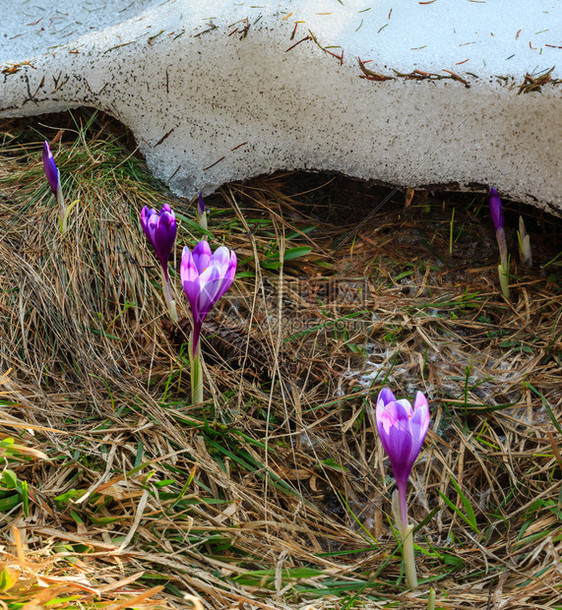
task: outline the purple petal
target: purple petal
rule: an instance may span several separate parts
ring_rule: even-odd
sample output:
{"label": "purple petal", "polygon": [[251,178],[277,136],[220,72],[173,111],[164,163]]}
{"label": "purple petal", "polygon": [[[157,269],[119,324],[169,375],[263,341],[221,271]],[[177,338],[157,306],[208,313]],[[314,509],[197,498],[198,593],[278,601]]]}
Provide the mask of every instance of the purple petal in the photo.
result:
{"label": "purple petal", "polygon": [[158,221],[158,217],[157,212],[148,216],[147,221],[147,229],[149,240],[154,249],[156,250],[155,237],[155,233]]}
{"label": "purple petal", "polygon": [[380,433],[380,428],[382,428],[387,436],[390,435],[392,429],[397,428],[403,429],[408,427],[410,415],[403,403],[405,401],[395,401],[381,406],[377,411],[377,425]]}
{"label": "purple petal", "polygon": [[504,227],[504,223],[503,210],[501,200],[495,188],[491,186],[490,193],[490,197],[489,201],[490,205],[490,212],[496,232]]}
{"label": "purple petal", "polygon": [[180,276],[182,283],[187,282],[192,282],[199,278],[199,273],[196,266],[191,252],[186,245],[183,250],[182,255],[180,267]]}
{"label": "purple petal", "polygon": [[196,310],[193,312],[194,316],[198,316],[201,321],[204,319],[212,307],[219,300],[219,291],[221,286],[222,280],[220,276],[218,268],[214,267],[209,267],[200,277],[200,291],[197,299]]}
{"label": "purple petal", "polygon": [[418,391],[416,397],[414,407],[414,412],[410,422],[413,440],[419,451],[423,443],[429,427],[430,419],[429,407],[427,399],[422,393]]}
{"label": "purple petal", "polygon": [[231,251],[230,256],[228,261],[226,270],[224,272],[222,281],[217,298],[217,300],[221,298],[226,292],[230,287],[234,279],[236,270],[237,262],[237,258],[235,253]]}
{"label": "purple petal", "polygon": [[383,424],[388,432],[388,429],[394,422],[393,416],[394,410],[387,410],[387,405],[393,404],[396,400],[391,390],[385,387],[380,391],[376,405],[376,415],[377,427],[380,435],[380,429]]}
{"label": "purple petal", "polygon": [[145,205],[141,211],[140,220],[141,226],[147,237],[147,238],[151,239],[150,238],[148,231],[148,218],[154,211],[155,210],[151,210],[146,206]]}
{"label": "purple petal", "polygon": [[185,246],[183,252],[180,267],[180,275],[184,292],[190,304],[194,319],[196,321],[197,304],[200,291],[200,278],[191,252],[187,246]]}
{"label": "purple petal", "polygon": [[418,391],[416,394],[414,405],[414,417],[419,413],[420,414],[421,422],[428,427],[429,426],[430,418],[429,405],[426,397],[422,392]]}
{"label": "purple petal", "polygon": [[224,275],[230,261],[230,252],[227,247],[221,246],[214,252],[212,256],[212,260],[211,264],[216,267],[220,269],[221,275]]}
{"label": "purple petal", "polygon": [[199,193],[198,200],[198,211],[200,215],[204,214],[205,210],[205,207],[202,195],[202,194],[201,190]]}
{"label": "purple petal", "polygon": [[156,221],[153,237],[155,250],[160,261],[163,266],[167,264],[171,253],[176,236],[177,227],[174,214],[166,211],[162,211]]}
{"label": "purple petal", "polygon": [[[393,471],[396,479],[402,481],[406,481],[410,473],[413,463],[418,452],[413,445],[413,441],[410,427],[403,420],[398,424],[393,426],[389,429],[388,433],[384,432],[381,439],[384,448],[390,460]],[[414,459],[411,458],[414,449],[415,451]]]}
{"label": "purple petal", "polygon": [[43,151],[43,163],[46,176],[53,193],[56,194],[59,188],[60,182],[60,178],[58,170],[51,151],[48,143],[45,140]]}
{"label": "purple petal", "polygon": [[193,250],[193,258],[196,266],[199,273],[200,274],[208,267],[211,261],[212,255],[211,249],[207,241],[201,240]]}
{"label": "purple petal", "polygon": [[377,401],[377,405],[381,400],[383,404],[385,404],[396,401],[396,399],[393,393],[389,388],[385,387],[380,392]]}
{"label": "purple petal", "polygon": [[182,287],[190,304],[194,319],[196,319],[197,304],[197,300],[200,293],[199,281],[198,279],[194,281],[182,281]]}
{"label": "purple petal", "polygon": [[182,265],[180,268],[180,274],[184,291],[190,303],[194,319],[201,324],[212,307],[218,299],[218,293],[221,285],[222,279],[217,268],[212,266],[207,267],[203,273],[194,276],[194,263],[190,263],[187,258],[192,255],[186,247],[187,253],[185,266],[182,258]]}
{"label": "purple petal", "polygon": [[405,420],[407,422],[411,418],[413,414],[413,410],[411,405],[409,401],[405,399],[402,399],[395,401],[397,406],[398,417]]}

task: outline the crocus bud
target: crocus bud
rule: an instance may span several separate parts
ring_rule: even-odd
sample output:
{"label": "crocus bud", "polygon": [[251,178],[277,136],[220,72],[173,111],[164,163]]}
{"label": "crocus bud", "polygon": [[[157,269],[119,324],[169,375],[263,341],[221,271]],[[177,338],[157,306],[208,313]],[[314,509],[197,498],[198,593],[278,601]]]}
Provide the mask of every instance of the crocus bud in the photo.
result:
{"label": "crocus bud", "polygon": [[489,201],[490,205],[490,212],[492,219],[496,232],[503,230],[504,226],[504,219],[502,205],[500,198],[495,188],[491,186],[490,193],[490,197]]}
{"label": "crocus bud", "polygon": [[45,173],[49,184],[54,194],[59,190],[60,180],[59,172],[55,162],[51,151],[49,145],[45,140],[43,150],[43,161]]}
{"label": "crocus bud", "polygon": [[519,233],[518,233],[520,249],[521,258],[524,264],[531,266],[533,261],[532,260],[532,252],[530,240],[530,236],[527,234],[523,218],[521,215],[519,218]]}
{"label": "crocus bud", "polygon": [[172,250],[176,235],[177,229],[175,214],[168,204],[164,204],[160,212],[143,207],[140,218],[141,225],[149,241],[153,247],[167,278],[167,264]]}
{"label": "crocus bud", "polygon": [[202,192],[199,192],[198,199],[197,219],[200,226],[206,231],[208,227],[207,220],[207,213],[205,209],[204,200],[203,202]]}
{"label": "crocus bud", "polygon": [[207,241],[202,240],[191,252],[187,246],[183,249],[180,272],[183,289],[190,304],[193,317],[193,342],[192,346],[193,354],[197,352],[201,327],[204,320],[213,306],[225,293],[232,284],[235,274],[237,263],[236,254],[225,247],[219,247],[213,254]]}
{"label": "crocus bud", "polygon": [[501,263],[498,269],[501,289],[505,298],[509,300],[509,263],[507,245],[504,227],[504,221],[502,205],[500,198],[495,188],[491,186],[490,193],[490,212],[496,233]]}

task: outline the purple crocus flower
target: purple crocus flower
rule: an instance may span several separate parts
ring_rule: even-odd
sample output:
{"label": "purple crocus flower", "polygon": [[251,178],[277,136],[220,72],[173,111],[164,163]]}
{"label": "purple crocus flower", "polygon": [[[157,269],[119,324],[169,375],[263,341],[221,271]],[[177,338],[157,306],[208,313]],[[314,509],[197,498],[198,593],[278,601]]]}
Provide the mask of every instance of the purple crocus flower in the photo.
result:
{"label": "purple crocus flower", "polygon": [[142,210],[140,218],[141,225],[149,241],[153,247],[160,262],[167,282],[168,278],[167,266],[176,236],[177,226],[174,212],[168,204],[164,204],[159,213],[145,206]]}
{"label": "purple crocus flower", "polygon": [[214,304],[221,298],[232,284],[235,274],[237,262],[236,254],[225,247],[221,246],[213,254],[207,241],[202,240],[191,253],[188,247],[184,247],[181,260],[180,273],[183,289],[190,304],[193,316],[193,357],[197,354],[201,327],[204,320]]}
{"label": "purple crocus flower", "polygon": [[378,433],[384,449],[390,460],[398,488],[400,514],[403,530],[407,525],[406,486],[413,465],[419,453],[429,427],[430,417],[428,401],[422,392],[417,392],[413,408],[408,400],[402,399],[397,401],[391,390],[384,387],[379,394],[376,406],[376,420]]}
{"label": "purple crocus flower", "polygon": [[200,190],[198,197],[198,212],[201,216],[202,215],[205,213],[205,208],[204,201],[202,196],[202,192]]}
{"label": "purple crocus flower", "polygon": [[492,219],[496,232],[503,230],[504,226],[504,219],[502,205],[501,201],[496,189],[493,187],[491,187],[490,192],[490,212]]}
{"label": "purple crocus flower", "polygon": [[53,193],[56,195],[60,185],[60,178],[58,169],[48,143],[45,140],[43,150],[43,163],[46,176]]}

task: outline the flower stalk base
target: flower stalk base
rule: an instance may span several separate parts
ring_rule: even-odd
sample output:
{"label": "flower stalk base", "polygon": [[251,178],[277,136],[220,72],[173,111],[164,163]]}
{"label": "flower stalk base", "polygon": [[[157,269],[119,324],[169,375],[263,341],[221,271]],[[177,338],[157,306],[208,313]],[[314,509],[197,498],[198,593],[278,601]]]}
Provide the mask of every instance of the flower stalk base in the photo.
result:
{"label": "flower stalk base", "polygon": [[504,266],[502,262],[498,266],[498,274],[502,293],[506,300],[509,300],[509,269]]}
{"label": "flower stalk base", "polygon": [[56,192],[56,197],[57,203],[59,207],[59,222],[62,235],[66,232],[68,217],[66,212],[62,190],[59,184],[59,188]]}
{"label": "flower stalk base", "polygon": [[190,336],[189,347],[191,374],[192,400],[192,404],[198,404],[203,402],[203,380],[202,359],[200,347],[199,343],[194,351],[193,348],[193,331]]}
{"label": "flower stalk base", "polygon": [[416,590],[418,585],[415,562],[413,539],[413,532],[414,526],[407,523],[407,515],[406,510],[405,495],[398,490],[393,493],[392,500],[392,511],[396,528],[400,535],[402,546],[402,554],[407,585],[410,590]]}
{"label": "flower stalk base", "polygon": [[405,571],[407,586],[408,584],[409,589],[413,590],[417,589],[418,585],[415,562],[413,539],[413,532],[414,526],[409,524],[406,529],[402,539],[402,551]]}

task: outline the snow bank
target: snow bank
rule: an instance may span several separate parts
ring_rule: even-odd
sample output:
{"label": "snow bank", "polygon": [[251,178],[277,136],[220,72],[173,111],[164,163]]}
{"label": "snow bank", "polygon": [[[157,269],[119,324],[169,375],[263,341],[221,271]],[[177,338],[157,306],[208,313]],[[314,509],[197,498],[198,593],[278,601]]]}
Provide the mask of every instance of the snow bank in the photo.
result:
{"label": "snow bank", "polygon": [[0,116],[23,116],[88,105],[108,112],[130,127],[152,171],[181,195],[192,196],[200,189],[206,193],[229,181],[282,169],[325,170],[402,186],[454,184],[463,189],[483,189],[494,184],[502,195],[562,213],[562,108],[559,60],[562,56],[562,13],[555,0],[521,0],[515,3],[474,0],[435,0],[431,2],[388,0],[307,0],[264,3],[260,6],[228,0],[201,1],[173,0],[90,0],[86,3],[11,0],[0,21]]}

